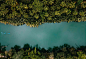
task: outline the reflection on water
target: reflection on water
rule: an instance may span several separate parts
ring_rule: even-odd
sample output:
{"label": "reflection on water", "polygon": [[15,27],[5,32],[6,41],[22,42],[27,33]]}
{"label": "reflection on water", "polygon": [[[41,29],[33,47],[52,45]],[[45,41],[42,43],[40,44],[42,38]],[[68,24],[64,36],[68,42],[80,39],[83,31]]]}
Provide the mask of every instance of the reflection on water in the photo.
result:
{"label": "reflection on water", "polygon": [[[6,33],[7,32],[1,32],[1,34],[6,34]],[[8,34],[9,34],[11,33],[7,33]]]}

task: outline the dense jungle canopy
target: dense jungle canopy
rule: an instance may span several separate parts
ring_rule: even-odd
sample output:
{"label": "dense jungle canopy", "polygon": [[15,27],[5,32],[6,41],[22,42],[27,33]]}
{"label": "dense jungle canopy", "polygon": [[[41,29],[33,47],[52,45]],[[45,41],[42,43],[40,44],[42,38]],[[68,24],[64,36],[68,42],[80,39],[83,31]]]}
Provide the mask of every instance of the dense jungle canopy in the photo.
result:
{"label": "dense jungle canopy", "polygon": [[0,22],[6,24],[10,24],[15,26],[19,26],[25,24],[28,26],[33,27],[38,27],[39,25],[40,23],[40,25],[44,23],[53,23],[51,22],[55,23],[58,22],[56,23],[65,22],[63,21],[69,22],[67,23],[74,21],[72,22],[77,22],[86,21],[86,1],[82,0],[0,0]]}

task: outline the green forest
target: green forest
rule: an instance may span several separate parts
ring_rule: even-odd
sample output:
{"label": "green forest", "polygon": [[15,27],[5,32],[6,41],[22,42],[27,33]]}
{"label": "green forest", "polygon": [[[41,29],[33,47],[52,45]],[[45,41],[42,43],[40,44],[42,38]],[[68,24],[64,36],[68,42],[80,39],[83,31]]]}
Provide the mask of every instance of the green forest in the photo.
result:
{"label": "green forest", "polygon": [[[12,48],[8,51],[6,51],[6,46],[5,45],[1,45],[1,42],[0,45],[0,53],[2,56],[6,56],[7,57],[2,57],[2,59],[86,59],[86,46],[77,46],[76,44],[77,48],[74,48],[74,47],[67,44],[62,45],[58,47],[59,46],[54,46],[53,48],[49,47],[46,51],[46,49],[42,47],[41,49],[38,45],[37,43],[34,47],[33,45],[33,47],[28,44],[29,43],[24,44],[23,48],[22,48],[18,45],[13,46],[15,47],[10,47]],[[5,48],[2,48],[3,47]]]}
{"label": "green forest", "polygon": [[5,25],[10,24],[14,26],[20,26],[26,24],[28,26],[33,27],[37,27],[42,24],[45,23],[55,23],[66,22],[70,23],[68,22],[77,22],[86,21],[86,1],[84,0],[0,0],[0,23],[4,23]]}
{"label": "green forest", "polygon": [[[45,23],[54,23],[69,22],[67,23],[72,22],[81,22],[81,21],[85,22],[86,20],[86,1],[84,0],[0,0],[0,23],[4,23],[5,25],[10,24],[14,26],[20,26],[26,24],[28,26],[33,27],[37,27],[42,24]],[[7,46],[3,45],[1,45],[1,42],[0,44],[0,56],[6,56],[6,58],[1,57],[0,59],[2,58],[3,59],[86,59],[86,46],[77,46],[77,48],[76,50],[73,46],[71,47],[70,45],[66,44],[63,45],[58,47],[59,46],[54,46],[53,48],[49,47],[47,51],[45,48],[41,48],[36,45],[33,47],[28,44],[25,44],[22,49],[20,46],[16,45],[13,47],[8,51],[6,51],[6,47]],[[4,47],[2,46],[4,46],[6,46]]]}

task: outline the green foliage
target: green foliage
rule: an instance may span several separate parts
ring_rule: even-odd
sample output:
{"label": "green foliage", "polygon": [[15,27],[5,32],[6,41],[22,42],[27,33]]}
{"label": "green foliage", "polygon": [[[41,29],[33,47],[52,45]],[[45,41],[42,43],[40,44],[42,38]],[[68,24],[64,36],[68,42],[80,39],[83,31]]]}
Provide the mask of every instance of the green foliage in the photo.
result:
{"label": "green foliage", "polygon": [[55,11],[55,15],[61,16],[59,15],[61,15],[60,11]]}
{"label": "green foliage", "polygon": [[32,17],[34,14],[32,11],[29,11],[29,13]]}
{"label": "green foliage", "polygon": [[18,10],[22,10],[20,9],[24,7],[21,6],[17,5],[16,8]]}
{"label": "green foliage", "polygon": [[77,57],[81,59],[84,58],[82,57],[86,55],[82,54],[84,53],[80,51],[78,52],[77,53],[79,57]]}
{"label": "green foliage", "polygon": [[57,10],[60,10],[61,8],[58,4],[57,6]]}
{"label": "green foliage", "polygon": [[77,11],[73,11],[73,15],[78,15],[78,12]]}
{"label": "green foliage", "polygon": [[81,5],[82,8],[86,8],[86,2],[82,2]]}
{"label": "green foliage", "polygon": [[28,4],[32,1],[30,0],[18,0],[24,3],[24,4]]}
{"label": "green foliage", "polygon": [[75,3],[73,2],[69,3],[67,3],[67,7],[71,8],[75,8]]}
{"label": "green foliage", "polygon": [[34,16],[37,20],[39,18],[39,14],[35,14]]}
{"label": "green foliage", "polygon": [[37,54],[36,56],[37,52],[40,56],[41,54],[41,53],[36,51],[36,46],[35,49],[30,52],[28,52],[28,56],[22,57],[24,58],[28,58],[28,57],[32,59],[40,59],[41,57],[40,58]]}
{"label": "green foliage", "polygon": [[84,11],[80,11],[79,14],[81,16],[85,16],[85,12]]}
{"label": "green foliage", "polygon": [[54,0],[49,0],[49,2],[47,2],[51,5],[54,4]]}
{"label": "green foliage", "polygon": [[[24,48],[28,48],[25,50],[23,50],[23,48],[16,52],[17,51],[13,48],[8,51],[5,51],[5,55],[7,56],[8,59],[29,59],[27,58],[34,59],[45,59],[49,58],[50,59],[50,58],[59,59],[86,59],[86,54],[84,50],[83,50],[84,51],[79,51],[75,49],[72,45],[72,47],[69,46],[71,45],[65,44],[59,47],[55,47],[55,45],[53,49],[52,48],[48,48],[48,52],[49,50],[48,54],[47,52],[45,53],[46,50],[43,48],[42,47],[41,51],[36,51],[38,50],[38,46],[37,44],[35,48],[34,46],[33,50],[32,47],[29,46],[29,44],[25,44],[24,47]],[[76,48],[78,49],[82,49],[82,47],[83,47],[83,49],[85,48],[85,46],[79,46],[81,47],[79,48],[80,47]],[[4,54],[1,53],[1,55],[4,55]],[[1,45],[0,43],[0,47],[1,49]],[[17,46],[15,45],[15,47],[19,47]],[[76,51],[76,55],[75,53]],[[37,50],[36,48],[37,47]],[[0,50],[0,52],[1,52],[1,51]],[[78,52],[77,53],[77,51],[78,51]],[[52,52],[52,53],[51,54],[51,52]],[[54,54],[53,55],[53,53],[54,53]],[[56,55],[55,56],[55,54],[56,54]]]}
{"label": "green foliage", "polygon": [[11,57],[14,59],[22,59],[23,57],[24,50],[22,50],[16,53]]}
{"label": "green foliage", "polygon": [[56,57],[59,58],[62,56],[64,57],[64,53],[62,52],[59,53],[58,52]]}
{"label": "green foliage", "polygon": [[28,14],[26,13],[23,14],[24,18],[28,18]]}
{"label": "green foliage", "polygon": [[66,12],[67,15],[71,14],[71,10],[69,9],[67,13]]}
{"label": "green foliage", "polygon": [[67,13],[68,11],[67,7],[66,9],[65,7],[63,13]]}
{"label": "green foliage", "polygon": [[66,4],[63,0],[60,5],[60,6],[65,7],[66,5]]}
{"label": "green foliage", "polygon": [[50,16],[46,19],[51,20],[52,20],[52,17]]}
{"label": "green foliage", "polygon": [[53,11],[55,11],[56,7],[56,5],[55,7],[54,5],[49,8]]}
{"label": "green foliage", "polygon": [[34,0],[33,4],[32,2],[33,8],[31,8],[37,11],[37,12],[41,12],[43,9],[43,3],[38,0]]}
{"label": "green foliage", "polygon": [[6,2],[5,3],[13,7],[15,7],[18,3],[17,4],[16,0],[6,0]]}
{"label": "green foliage", "polygon": [[49,9],[49,7],[48,6],[44,6],[44,11],[50,10]]}
{"label": "green foliage", "polygon": [[46,0],[44,0],[42,1],[44,5],[47,5],[48,3],[48,1]]}
{"label": "green foliage", "polygon": [[50,15],[46,12],[44,16],[47,17]]}
{"label": "green foliage", "polygon": [[[34,24],[29,24],[28,23],[28,27],[30,25],[31,28],[31,26],[35,27],[35,25],[38,26],[39,25],[36,25],[37,24],[43,23],[48,20],[50,20],[52,21],[52,19],[55,23],[55,21],[58,22],[60,22],[64,20],[69,22],[72,21],[76,21],[74,22],[78,21],[79,22],[83,19],[84,19],[85,15],[86,15],[85,12],[86,14],[85,9],[86,5],[85,4],[86,2],[82,2],[83,0],[74,1],[70,0],[63,0],[65,1],[59,0],[29,0],[31,1],[27,0],[5,0],[4,2],[0,4],[0,20],[1,20],[0,22],[6,24],[6,23],[11,24],[16,26],[29,22],[33,22]],[[19,20],[16,20],[16,16],[18,19]],[[21,20],[23,19],[25,19],[25,20]],[[58,18],[58,21],[56,21],[57,20]],[[38,21],[40,22],[35,22]],[[64,17],[65,15],[65,19]],[[82,20],[84,21],[86,20]],[[47,21],[49,22],[51,21]],[[74,10],[75,9],[77,10]],[[21,18],[22,16],[22,19]],[[38,20],[35,20],[36,19]]]}
{"label": "green foliage", "polygon": [[17,16],[19,14],[15,11],[13,11],[12,14],[13,16]]}
{"label": "green foliage", "polygon": [[77,2],[77,6],[78,5],[82,2],[84,1],[82,0],[78,0]]}
{"label": "green foliage", "polygon": [[28,5],[30,9],[31,8],[34,6],[31,4]]}
{"label": "green foliage", "polygon": [[16,54],[16,50],[12,49],[14,50],[10,49],[7,53],[7,55],[11,57],[11,55],[12,57],[15,52]]}
{"label": "green foliage", "polygon": [[46,57],[42,55],[41,58],[43,59],[47,58]]}

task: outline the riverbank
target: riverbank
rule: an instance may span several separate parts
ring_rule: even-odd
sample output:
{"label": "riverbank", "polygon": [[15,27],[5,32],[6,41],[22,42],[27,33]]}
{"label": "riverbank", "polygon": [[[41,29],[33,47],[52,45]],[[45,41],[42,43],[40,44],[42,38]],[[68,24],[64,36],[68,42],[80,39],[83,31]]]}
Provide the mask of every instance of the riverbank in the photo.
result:
{"label": "riverbank", "polygon": [[[5,51],[2,56],[4,58],[4,56],[5,56],[5,58],[8,58],[11,59],[11,58],[16,58],[17,57],[17,58],[21,58],[22,59],[22,58],[25,58],[26,59],[26,58],[30,58],[31,59],[35,58],[35,59],[58,59],[59,58],[59,59],[62,59],[62,58],[69,58],[69,59],[71,58],[71,59],[77,59],[80,58],[80,59],[83,59],[86,58],[86,46],[80,46],[80,47],[77,47],[77,49],[74,48],[74,47],[71,47],[67,45],[67,46],[65,46],[64,45],[59,47],[50,48],[47,50],[43,48],[41,50],[35,47],[32,48],[28,47],[29,49],[25,49],[25,48],[17,49],[17,50],[15,48],[10,49],[9,51]],[[5,55],[4,54],[5,54]],[[4,56],[3,56],[4,55]]]}

